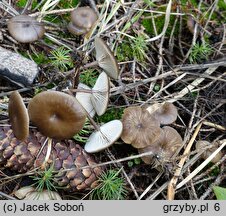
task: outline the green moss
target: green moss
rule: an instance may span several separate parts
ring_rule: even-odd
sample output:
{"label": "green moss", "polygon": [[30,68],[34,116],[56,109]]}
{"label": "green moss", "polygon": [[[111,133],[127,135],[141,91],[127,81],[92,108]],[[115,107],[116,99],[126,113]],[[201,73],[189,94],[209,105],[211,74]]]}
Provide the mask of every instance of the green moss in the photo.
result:
{"label": "green moss", "polygon": [[95,117],[97,118],[97,122],[107,123],[107,122],[117,119],[121,119],[123,112],[124,109],[122,108],[111,108],[107,110],[105,114],[99,117]]}
{"label": "green moss", "polygon": [[16,5],[21,8],[24,8],[26,4],[27,0],[19,0]]}
{"label": "green moss", "polygon": [[153,90],[155,91],[153,92],[158,92],[161,88],[162,87],[158,84],[155,85]]}
{"label": "green moss", "polygon": [[225,11],[226,9],[226,5],[225,0],[219,0],[218,5],[218,6],[220,10]]}
{"label": "green moss", "polygon": [[81,73],[80,76],[80,82],[89,86],[89,87],[93,87],[96,81],[99,74],[96,70],[92,69],[87,69],[87,70]]}
{"label": "green moss", "polygon": [[50,52],[51,53],[50,60],[51,58],[51,62],[50,63],[57,68],[63,71],[66,71],[72,68],[73,66],[73,62],[70,55],[70,50],[66,49],[66,48],[62,46]]}
{"label": "green moss", "polygon": [[42,52],[35,54],[30,54],[30,55],[29,57],[29,55],[25,52],[20,52],[20,54],[26,58],[30,59],[30,57],[31,56],[31,57],[34,61],[35,62],[39,65],[44,64],[50,63],[49,62],[49,60],[44,52]]}
{"label": "green moss", "polygon": [[93,132],[90,130],[90,124],[88,120],[89,119],[87,119],[84,126],[83,125],[83,129],[77,134],[73,136],[73,140],[74,139],[79,142],[84,143],[86,143],[88,139],[89,135]]}
{"label": "green moss", "polygon": [[186,0],[181,0],[180,2],[182,6],[183,7],[187,7],[188,5],[189,4],[195,7],[199,6],[198,5],[198,1],[196,0],[188,0],[190,1]]}
{"label": "green moss", "polygon": [[[162,32],[165,22],[165,15],[164,14],[160,15],[155,18],[154,17],[156,29],[158,34],[160,34]],[[153,20],[149,18],[145,18],[142,20],[142,24],[148,34],[153,35],[155,34],[153,25],[152,21]],[[170,36],[176,17],[177,16],[171,16],[170,19],[169,25],[166,31],[166,35],[169,36]],[[174,30],[174,34],[178,34],[179,30],[179,24],[178,22]],[[150,14],[146,13],[145,16],[150,16]]]}
{"label": "green moss", "polygon": [[45,43],[47,43],[49,45],[55,45],[52,40],[51,41],[48,37],[44,37],[43,39]]}
{"label": "green moss", "polygon": [[135,59],[140,62],[144,62],[146,54],[148,50],[148,47],[145,36],[143,35],[139,35],[132,39],[130,38],[118,46],[117,51],[117,57],[119,61],[125,61]]}
{"label": "green moss", "polygon": [[[219,167],[216,167],[211,171],[210,176],[218,176],[220,174],[220,170]],[[211,161],[209,166],[211,167],[213,164]]]}
{"label": "green moss", "polygon": [[150,19],[143,19],[142,22],[142,24],[145,29],[147,33],[152,34],[153,34],[153,26]]}
{"label": "green moss", "polygon": [[[28,0],[18,0],[16,4],[19,8],[24,8],[25,7]],[[38,1],[37,0],[33,0],[32,3],[32,9],[33,9],[38,5]]]}
{"label": "green moss", "polygon": [[124,42],[117,47],[117,58],[119,62],[123,61],[127,61],[132,59],[133,57],[133,52],[129,43],[129,42],[126,41]]}
{"label": "green moss", "polygon": [[116,170],[110,169],[108,170],[103,172],[97,181],[98,185],[98,186],[91,191],[90,198],[91,200],[95,199],[100,200],[124,200],[127,194],[125,179],[120,176],[121,168],[120,170]]}
{"label": "green moss", "polygon": [[[134,159],[127,162],[127,163],[129,167],[133,167],[133,166],[141,164],[142,161],[141,158],[136,158]],[[134,154],[130,155],[133,156],[133,155]]]}
{"label": "green moss", "polygon": [[67,9],[65,8],[69,8],[76,7],[80,1],[81,0],[68,0],[66,1],[60,1],[59,6],[59,7]]}
{"label": "green moss", "polygon": [[61,17],[56,15],[52,15],[50,14],[51,15],[46,15],[45,18],[45,20],[51,23],[60,24],[62,23],[62,18]]}
{"label": "green moss", "polygon": [[49,60],[44,52],[41,52],[36,55],[33,54],[32,57],[35,62],[39,65],[41,64],[45,64],[49,63]]}
{"label": "green moss", "polygon": [[208,43],[200,44],[196,43],[198,44],[195,44],[192,48],[192,50],[189,56],[189,59],[190,63],[200,63],[206,60],[208,60],[208,57],[213,53],[213,49]]}

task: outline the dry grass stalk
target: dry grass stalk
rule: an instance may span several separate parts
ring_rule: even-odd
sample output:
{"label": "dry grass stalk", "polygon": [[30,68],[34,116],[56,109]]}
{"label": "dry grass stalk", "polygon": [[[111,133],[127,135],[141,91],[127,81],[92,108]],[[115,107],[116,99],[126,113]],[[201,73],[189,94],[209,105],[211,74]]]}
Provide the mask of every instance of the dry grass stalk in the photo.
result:
{"label": "dry grass stalk", "polygon": [[194,142],[196,137],[201,129],[202,123],[200,123],[197,127],[195,131],[186,148],[180,161],[172,179],[171,179],[169,184],[168,186],[167,195],[167,199],[169,200],[173,200],[175,195],[176,186],[178,179],[179,178],[184,164],[187,158],[188,154],[189,153],[192,146]]}

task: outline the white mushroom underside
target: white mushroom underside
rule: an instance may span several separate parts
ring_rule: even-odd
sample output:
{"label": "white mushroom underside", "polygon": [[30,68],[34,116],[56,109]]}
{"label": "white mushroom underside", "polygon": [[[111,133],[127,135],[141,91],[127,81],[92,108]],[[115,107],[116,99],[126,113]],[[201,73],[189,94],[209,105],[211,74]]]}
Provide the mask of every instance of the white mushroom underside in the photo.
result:
{"label": "white mushroom underside", "polygon": [[109,79],[106,73],[102,72],[99,76],[92,90],[91,101],[94,108],[97,114],[100,116],[104,114],[107,108],[109,97]]}
{"label": "white mushroom underside", "polygon": [[117,80],[119,71],[118,70],[118,66],[116,61],[110,49],[101,38],[96,37],[95,40],[95,41],[96,59],[98,63],[99,67],[101,67],[108,75],[110,77]]}
{"label": "white mushroom underside", "polygon": [[97,131],[91,134],[91,135],[86,143],[84,149],[85,147],[86,152],[91,153],[93,153],[101,151],[107,148],[113,144],[120,136],[122,132],[123,126],[121,121],[119,120],[113,120],[101,126],[99,131]]}
{"label": "white mushroom underside", "polygon": [[103,55],[98,59],[97,60],[99,65],[108,75],[110,77],[114,79],[117,79],[118,77],[117,67],[117,63],[111,58],[109,56]]}
{"label": "white mushroom underside", "polygon": [[[95,113],[95,111],[91,101],[91,95],[92,95],[91,93],[77,92],[76,94],[76,98],[83,107],[91,117],[94,117]],[[86,85],[82,83],[79,83],[78,88],[79,89],[90,90],[91,92],[91,88]]]}

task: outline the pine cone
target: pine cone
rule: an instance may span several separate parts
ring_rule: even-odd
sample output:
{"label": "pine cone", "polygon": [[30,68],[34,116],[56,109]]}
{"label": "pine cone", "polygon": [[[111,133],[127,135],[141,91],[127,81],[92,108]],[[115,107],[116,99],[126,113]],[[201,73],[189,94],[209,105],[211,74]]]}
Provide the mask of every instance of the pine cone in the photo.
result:
{"label": "pine cone", "polygon": [[[83,169],[77,169],[80,167],[91,165],[95,165],[96,163],[92,157],[83,150],[84,149],[71,140],[60,141],[52,140],[52,148],[50,156],[45,166],[47,168],[53,165],[54,171],[59,171],[54,173],[54,179],[58,186],[63,186],[70,191],[75,191],[84,189],[88,189],[92,188],[96,186],[97,178],[103,170],[100,167]],[[26,141],[22,142],[16,139],[12,131],[9,127],[0,127],[0,164],[2,164],[6,167],[21,173],[26,172],[42,165],[45,159],[47,150],[47,144],[39,154],[39,152],[43,144],[46,139],[46,137],[34,129],[30,130],[30,135]],[[63,171],[66,169],[72,169],[69,171]]]}

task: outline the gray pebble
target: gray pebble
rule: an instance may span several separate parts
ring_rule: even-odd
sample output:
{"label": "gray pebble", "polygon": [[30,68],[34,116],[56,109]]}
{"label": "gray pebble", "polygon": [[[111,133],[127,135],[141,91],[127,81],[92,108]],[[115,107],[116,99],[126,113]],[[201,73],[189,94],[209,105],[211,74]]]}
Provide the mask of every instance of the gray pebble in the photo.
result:
{"label": "gray pebble", "polygon": [[32,84],[39,71],[38,69],[38,65],[34,62],[24,57],[19,54],[0,47],[0,76],[5,78],[18,85],[23,86],[28,86]]}

